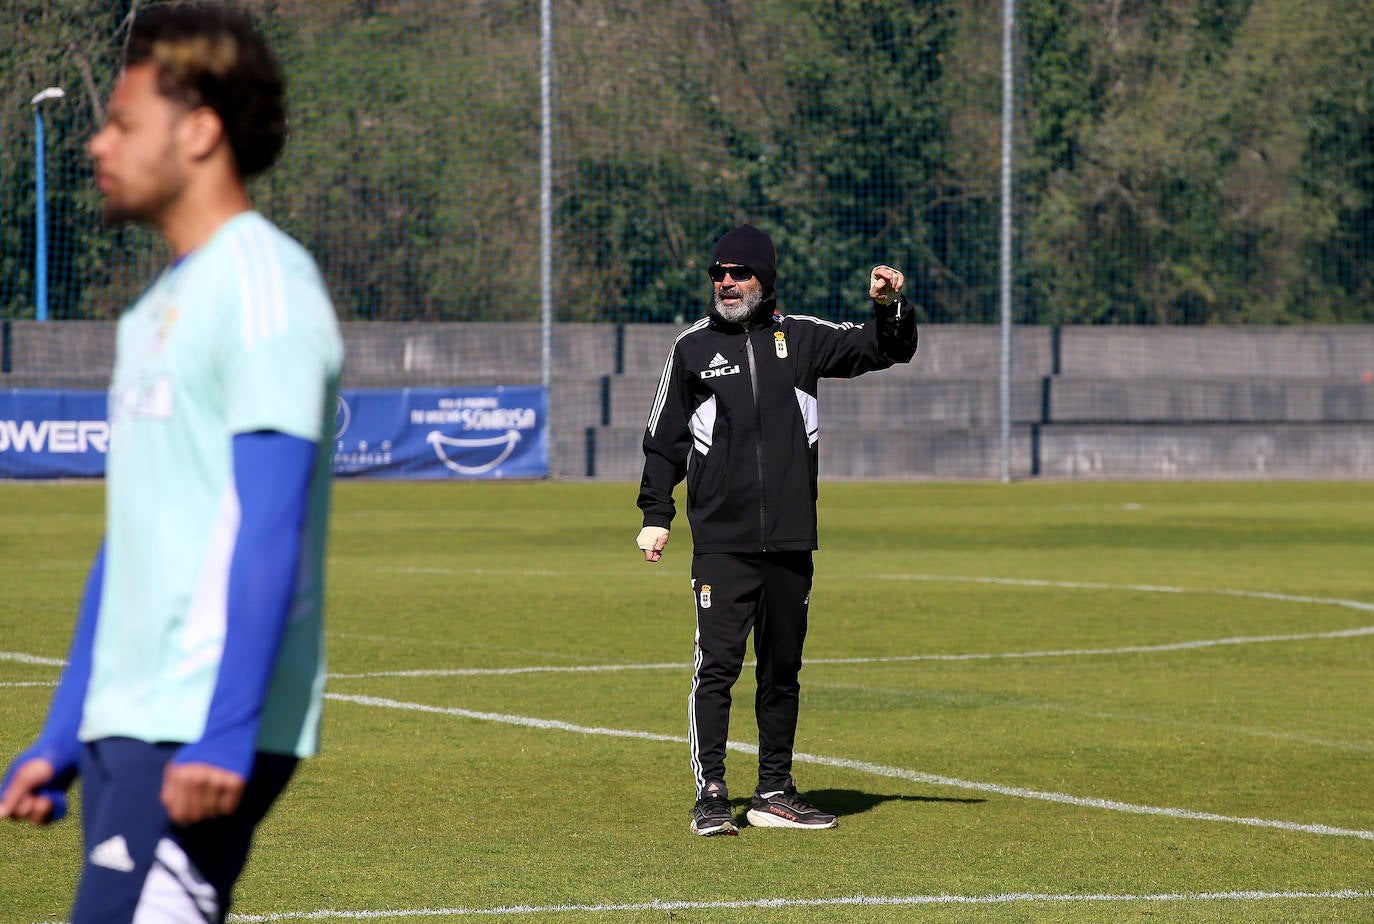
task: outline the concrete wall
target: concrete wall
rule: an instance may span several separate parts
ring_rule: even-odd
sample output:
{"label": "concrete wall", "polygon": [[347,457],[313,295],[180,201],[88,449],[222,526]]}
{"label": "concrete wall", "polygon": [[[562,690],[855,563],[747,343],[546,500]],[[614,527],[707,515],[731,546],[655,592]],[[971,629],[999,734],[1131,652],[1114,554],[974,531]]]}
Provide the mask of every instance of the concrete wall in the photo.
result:
{"label": "concrete wall", "polygon": [[[379,388],[470,383],[537,383],[541,380],[543,331],[539,324],[484,322],[456,323],[410,323],[370,322],[343,324],[343,333],[348,353],[344,387]],[[615,372],[617,330],[613,325],[567,323],[552,326],[550,340],[553,378],[587,378]]]}
{"label": "concrete wall", "polygon": [[1268,376],[1295,378],[1354,377],[1374,373],[1374,326],[1312,326],[1296,327],[1064,327],[1061,332],[1059,372],[1083,376],[1197,378]]}
{"label": "concrete wall", "polygon": [[[1297,328],[1016,328],[1013,332],[1011,466],[1014,477],[1113,478],[1372,477],[1374,467],[1374,327],[1312,327]],[[820,393],[821,469],[826,478],[990,478],[1000,476],[1000,331],[993,326],[924,326],[914,362],[855,380],[826,380]],[[668,352],[682,325],[558,324],[551,333],[551,466],[555,478],[637,480],[640,472],[642,428]],[[342,326],[348,350],[344,387],[381,388],[539,383],[544,343],[541,325],[521,323],[350,323]],[[0,388],[105,388],[109,379],[114,339],[113,322],[9,322],[0,323]]]}
{"label": "concrete wall", "polygon": [[1170,423],[1272,422],[1279,423],[1374,422],[1374,383],[1350,379],[1299,379],[1250,377],[1189,378],[1117,378],[1057,377],[1046,382],[1044,421],[1058,423],[1119,422]]}
{"label": "concrete wall", "polygon": [[103,389],[108,386],[114,358],[115,323],[102,321],[61,322],[10,321],[0,323],[0,388],[48,388]]}
{"label": "concrete wall", "polygon": [[1366,425],[1333,424],[1303,425],[1214,424],[1208,425],[1142,426],[1127,424],[1053,426],[1040,429],[1040,475],[1052,477],[1109,479],[1320,478],[1364,479],[1374,477],[1374,430]]}

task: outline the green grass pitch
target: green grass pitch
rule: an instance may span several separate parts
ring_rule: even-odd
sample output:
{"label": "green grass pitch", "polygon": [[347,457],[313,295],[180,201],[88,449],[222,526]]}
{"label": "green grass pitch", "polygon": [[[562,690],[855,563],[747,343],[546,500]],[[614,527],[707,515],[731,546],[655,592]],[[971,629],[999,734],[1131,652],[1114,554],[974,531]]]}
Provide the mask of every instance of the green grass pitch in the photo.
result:
{"label": "green grass pitch", "polygon": [[[697,838],[687,831],[693,793],[685,741],[693,623],[689,586],[690,534],[683,520],[658,566],[639,559],[634,485],[338,483],[328,569],[330,678],[322,755],[308,762],[263,829],[236,898],[237,921],[492,919],[517,922],[1349,922],[1374,920],[1374,493],[1367,483],[1086,484],[824,484],[796,769],[799,787],[842,817],[837,831],[743,830],[738,838]],[[36,733],[64,655],[82,578],[101,531],[101,485],[0,484],[0,753],[6,761]],[[49,830],[0,826],[0,924],[64,920],[78,864],[78,829],[71,819]],[[752,679],[747,668],[737,687],[728,780],[737,798],[753,788]]]}

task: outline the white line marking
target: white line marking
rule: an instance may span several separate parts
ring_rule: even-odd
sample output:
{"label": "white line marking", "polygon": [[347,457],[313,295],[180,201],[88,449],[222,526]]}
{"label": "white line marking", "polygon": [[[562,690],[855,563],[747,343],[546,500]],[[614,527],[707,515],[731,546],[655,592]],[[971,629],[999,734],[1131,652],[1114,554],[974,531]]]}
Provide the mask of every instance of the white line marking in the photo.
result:
{"label": "white line marking", "polygon": [[[1374,841],[1374,831],[1247,817],[1239,817],[1179,808],[1150,806],[979,782],[842,758],[796,753],[793,761],[832,767],[925,784],[1125,813],[1161,816],[1187,820],[1210,821],[1328,836],[1350,837]],[[557,720],[476,711],[453,707],[441,707],[376,697],[328,693],[325,698],[362,705],[446,715],[519,726],[604,736],[673,743],[688,743],[685,737],[630,730],[584,726]],[[756,746],[730,741],[726,748],[745,754],[757,754]]]}
{"label": "white line marking", "polygon": [[436,669],[387,671],[345,674],[341,673],[329,673],[329,679],[357,679],[387,677],[440,677],[463,676],[500,676],[539,673],[590,673],[643,670],[688,670],[692,666],[685,662],[672,663],[659,663],[607,665],[561,666],[538,666],[507,668]]}
{"label": "white line marking", "polygon": [[445,576],[467,575],[490,576],[522,576],[562,577],[589,572],[568,572],[545,569],[456,569],[436,567],[379,567],[374,569],[377,573],[438,575]]}
{"label": "white line marking", "polygon": [[44,687],[52,688],[56,686],[56,681],[30,681],[28,682],[0,682],[0,688]]}
{"label": "white line marking", "polygon": [[[853,658],[809,658],[806,663],[812,665],[829,665],[932,661],[939,662],[1033,658],[1074,657],[1183,651],[1222,646],[1365,637],[1374,635],[1374,625],[1324,632],[1222,638],[1112,648],[1043,650],[1022,652],[938,654]],[[1355,600],[1230,589],[1192,589],[1160,585],[1057,581],[1049,580],[926,574],[877,574],[866,576],[872,579],[983,584],[1047,588],[1128,591],[1173,594],[1219,595],[1293,603],[1331,606],[1374,612],[1374,604]],[[673,669],[681,669],[684,665],[663,663],[569,667],[392,671],[330,675],[331,679],[353,679],[387,677],[408,677],[474,676],[545,672],[584,672]],[[381,568],[385,572],[461,575],[567,576],[573,572],[511,569]]]}
{"label": "white line marking", "polygon": [[793,760],[917,782],[1025,799],[1037,800],[1131,814],[1154,815],[1186,820],[1211,821],[1329,836],[1350,837],[1374,841],[1374,831],[1342,828],[1321,824],[1309,824],[1250,817],[1241,817],[1169,807],[1160,807],[1128,803],[1116,800],[1098,799],[960,779],[847,759],[797,753]]}
{"label": "white line marking", "polygon": [[[1324,632],[1205,639],[1162,644],[1093,649],[1070,649],[1015,652],[936,654],[855,658],[808,658],[807,664],[825,665],[933,661],[955,661],[1091,656],[1192,650],[1220,646],[1365,637],[1374,634],[1374,625]],[[1374,603],[1345,599],[1230,589],[1191,589],[1159,585],[1056,581],[1049,580],[926,574],[869,574],[872,579],[1100,590],[1123,590],[1154,593],[1220,595],[1294,603],[1331,606],[1374,612]],[[503,675],[548,672],[588,673],[636,670],[682,669],[684,664],[662,663],[513,668],[388,671],[329,675],[333,680],[390,677],[425,677]],[[377,568],[378,572],[401,573],[543,576],[564,577],[572,572],[518,569]],[[66,661],[0,651],[0,659],[62,667]]]}
{"label": "white line marking", "polygon": [[[982,660],[1004,660],[1065,657],[1083,657],[1193,650],[1212,647],[1297,641],[1324,640],[1374,636],[1374,625],[1324,632],[1204,639],[1170,643],[1091,649],[1060,649],[1007,652],[904,655],[843,658],[805,658],[805,665],[848,665],[917,662],[952,662]],[[400,677],[494,676],[535,673],[587,673],[644,670],[686,670],[691,664],[662,662],[658,663],[569,666],[541,666],[510,668],[493,668],[402,670],[329,675],[330,679],[354,679]],[[745,662],[745,667],[753,666],[754,662]]]}
{"label": "white line marking", "polygon": [[65,660],[41,657],[25,653],[9,652],[0,651],[0,661],[14,661],[20,663],[60,667],[65,665]]}
{"label": "white line marking", "polygon": [[[561,721],[496,713],[482,712],[455,707],[443,707],[401,701],[378,697],[331,693],[326,693],[324,698],[361,705],[438,714],[540,729],[568,731],[576,733],[674,743],[686,743],[686,737],[639,731],[585,726]],[[747,744],[736,748],[750,748]]]}
{"label": "white line marking", "polygon": [[[1324,632],[1204,639],[1170,643],[1090,649],[1056,649],[1015,652],[988,652],[804,659],[807,665],[848,665],[920,662],[946,662],[1104,656],[1195,650],[1212,647],[1299,641],[1326,640],[1374,636],[1374,625]],[[685,662],[660,662],[655,663],[566,666],[529,666],[508,668],[422,669],[349,673],[329,673],[329,679],[362,679],[396,677],[419,678],[465,676],[500,676],[542,673],[594,673],[651,670],[684,670],[691,667]],[[49,666],[64,666],[66,661],[0,651],[0,659]]]}
{"label": "white line marking", "polygon": [[914,655],[853,658],[806,659],[805,664],[851,664],[920,661],[955,661],[1092,656],[1193,650],[1221,646],[1363,637],[1374,635],[1374,625],[1326,632],[1257,636],[1243,636],[1215,639],[1208,639],[1149,645],[1126,646],[1113,648],[1040,650],[1018,652]]}
{"label": "white line marking", "polygon": [[[1062,581],[1031,579],[926,574],[880,574],[865,575],[845,574],[844,579],[863,579],[984,584],[1010,586],[1097,590],[1125,590],[1153,593],[1230,596],[1286,602],[1336,606],[1374,612],[1374,603],[1354,600],[1223,588],[1213,589],[1186,588],[1162,585]],[[585,576],[588,572],[561,571],[545,569],[463,569],[441,568],[382,568],[374,569],[380,573],[405,573],[456,576],[465,575],[537,577]],[[617,570],[594,572],[619,577],[630,576],[631,572]],[[648,572],[634,571],[633,576],[646,576]]]}
{"label": "white line marking", "polygon": [[1098,582],[1083,582],[1004,578],[921,574],[877,574],[870,576],[875,579],[932,582],[945,582],[1070,589],[1107,590],[1125,590],[1153,593],[1215,595],[1288,602],[1337,606],[1366,611],[1374,612],[1374,603],[1340,598],[1334,598],[1221,588],[1213,589],[1202,589],[1142,584],[1118,584]]}
{"label": "white line marking", "polygon": [[227,920],[247,924],[304,920],[368,920],[405,917],[513,916],[558,913],[596,913],[653,911],[662,913],[689,910],[736,909],[774,909],[849,906],[999,905],[1006,904],[1095,903],[1326,900],[1366,900],[1374,898],[1374,892],[1352,890],[1275,892],[1251,891],[1139,894],[1006,893],[994,895],[924,895],[889,897],[860,895],[834,898],[796,899],[779,898],[711,901],[675,901],[657,900],[641,903],[603,904],[524,905],[487,908],[436,908],[376,911],[345,911],[329,910],[258,914],[231,913]]}

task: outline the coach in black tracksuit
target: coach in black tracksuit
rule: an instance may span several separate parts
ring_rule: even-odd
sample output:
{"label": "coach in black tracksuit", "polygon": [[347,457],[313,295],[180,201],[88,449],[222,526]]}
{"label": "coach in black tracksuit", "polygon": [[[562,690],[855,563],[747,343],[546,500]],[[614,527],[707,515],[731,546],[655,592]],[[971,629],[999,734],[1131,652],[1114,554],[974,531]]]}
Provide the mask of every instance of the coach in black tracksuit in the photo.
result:
{"label": "coach in black tracksuit", "polygon": [[812,552],[817,548],[818,380],[824,377],[848,378],[910,360],[918,342],[913,314],[901,293],[903,274],[885,265],[872,270],[873,321],[857,326],[777,313],[774,304],[775,251],[769,235],[748,224],[724,234],[711,253],[712,311],[677,337],[666,363],[650,413],[643,443],[645,462],[638,501],[644,520],[638,542],[647,561],[659,561],[675,514],[673,489],[685,477],[694,548],[692,579],[697,615],[694,679],[689,704],[691,761],[698,790],[691,831],[705,835],[738,833],[725,786],[725,756],[732,688],[742,668],[751,629],[757,658],[755,707],[759,739],[759,781],[746,818],[755,826],[834,828],[835,816],[818,810],[794,789],[791,770],[799,697],[799,674],[813,571]]}

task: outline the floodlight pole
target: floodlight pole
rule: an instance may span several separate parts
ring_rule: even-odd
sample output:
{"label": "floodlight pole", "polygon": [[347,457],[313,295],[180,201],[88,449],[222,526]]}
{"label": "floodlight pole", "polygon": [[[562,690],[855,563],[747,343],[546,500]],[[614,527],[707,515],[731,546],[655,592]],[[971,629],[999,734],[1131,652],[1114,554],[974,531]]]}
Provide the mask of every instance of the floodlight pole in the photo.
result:
{"label": "floodlight pole", "polygon": [[553,160],[552,110],[554,50],[551,0],[540,0],[541,31],[540,100],[540,289],[541,317],[541,380],[545,394],[550,474],[556,470],[557,439],[552,427],[554,398],[551,389],[553,360],[552,345],[553,303],[552,269],[553,263]]}
{"label": "floodlight pole", "polygon": [[542,339],[541,359],[543,384],[547,390],[551,384],[552,346],[551,342],[552,312],[552,226],[553,222],[552,169],[552,83],[553,53],[551,0],[541,0],[541,68],[540,83],[541,105],[540,115],[541,129],[540,158],[540,272]]}
{"label": "floodlight pole", "polygon": [[44,101],[65,97],[65,91],[59,87],[48,87],[33,97],[31,101],[35,116],[35,172],[36,194],[35,227],[36,250],[35,255],[35,320],[46,321],[48,312],[47,272],[48,268],[45,172],[45,136],[41,105]]}
{"label": "floodlight pole", "polygon": [[1003,75],[1001,170],[1001,227],[1000,296],[1001,356],[999,382],[1000,416],[1000,458],[1002,483],[1011,481],[1011,376],[1013,301],[1013,196],[1014,67],[1015,0],[1004,0],[1003,49],[1002,71]]}

